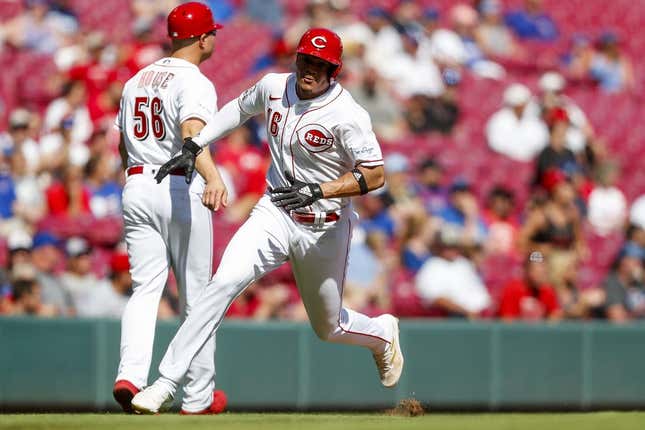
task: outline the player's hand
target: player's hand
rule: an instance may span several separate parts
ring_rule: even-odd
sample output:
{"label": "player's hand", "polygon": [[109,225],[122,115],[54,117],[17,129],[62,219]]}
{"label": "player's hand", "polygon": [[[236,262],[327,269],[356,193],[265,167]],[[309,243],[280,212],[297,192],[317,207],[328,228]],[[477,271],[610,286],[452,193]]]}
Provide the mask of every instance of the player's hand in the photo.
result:
{"label": "player's hand", "polygon": [[218,172],[213,177],[206,181],[204,191],[202,197],[202,204],[209,209],[216,212],[221,207],[226,207],[228,203],[228,192]]}
{"label": "player's hand", "polygon": [[185,169],[185,177],[186,183],[191,183],[192,177],[195,167],[195,158],[202,152],[202,148],[193,141],[191,137],[184,138],[184,144],[182,148],[181,154],[176,156],[161,166],[155,177],[158,184],[172,171],[178,169]]}
{"label": "player's hand", "polygon": [[270,190],[271,194],[271,200],[277,207],[283,207],[287,210],[293,210],[307,206],[324,197],[320,184],[312,183],[307,183],[300,181],[294,179],[289,172],[285,171],[285,176],[291,185],[287,187],[280,187]]}

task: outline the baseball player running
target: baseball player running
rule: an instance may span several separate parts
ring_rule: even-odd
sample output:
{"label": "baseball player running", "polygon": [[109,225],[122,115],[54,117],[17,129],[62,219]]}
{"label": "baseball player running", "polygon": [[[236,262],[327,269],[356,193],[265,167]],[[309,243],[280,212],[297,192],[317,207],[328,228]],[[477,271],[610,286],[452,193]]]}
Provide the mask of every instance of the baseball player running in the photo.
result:
{"label": "baseball player running", "polygon": [[224,106],[197,137],[185,139],[182,153],[164,165],[156,176],[162,183],[167,173],[191,163],[197,153],[210,142],[220,138],[253,116],[265,113],[272,163],[267,175],[269,192],[260,199],[249,218],[236,233],[227,247],[217,271],[197,303],[178,331],[160,365],[161,376],[154,384],[137,394],[132,401],[133,408],[140,413],[155,413],[171,400],[178,385],[188,370],[194,357],[217,329],[231,303],[249,284],[289,260],[313,329],[320,338],[327,341],[365,346],[372,351],[383,386],[392,387],[399,381],[404,361],[398,338],[398,319],[388,314],[371,318],[342,306],[342,293],[352,226],[357,221],[349,198],[383,186],[384,174],[381,150],[373,132],[368,114],[335,79],[341,68],[342,43],[338,35],[328,29],[310,29],[302,37],[297,48],[296,74],[267,74],[258,83]]}
{"label": "baseball player running", "polygon": [[[125,235],[131,267],[133,293],[123,314],[120,351],[121,357],[113,395],[126,412],[132,412],[131,399],[147,382],[152,353],[158,304],[166,283],[169,266],[173,269],[179,288],[183,319],[191,313],[196,301],[212,276],[212,211],[227,203],[227,192],[207,149],[183,168],[175,169],[158,185],[154,178],[162,164],[182,148],[183,138],[197,134],[215,114],[217,102],[214,86],[199,70],[198,65],[209,58],[213,52],[216,32],[222,26],[214,22],[210,9],[202,3],[192,2],[178,6],[168,15],[168,31],[172,44],[172,55],[145,67],[125,84],[116,124],[121,131],[120,154],[126,177],[123,199]],[[212,332],[204,337],[200,351],[195,351],[195,359],[187,366],[182,413],[213,413],[212,405],[222,405],[214,399],[214,362],[215,340]],[[192,178],[195,167],[199,174]]]}

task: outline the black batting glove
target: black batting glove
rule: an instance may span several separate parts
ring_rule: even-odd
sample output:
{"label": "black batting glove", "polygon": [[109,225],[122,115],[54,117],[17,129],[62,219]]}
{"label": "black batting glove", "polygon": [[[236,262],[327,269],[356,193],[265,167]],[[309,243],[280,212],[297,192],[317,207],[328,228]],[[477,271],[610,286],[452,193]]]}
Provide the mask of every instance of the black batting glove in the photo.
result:
{"label": "black batting glove", "polygon": [[271,196],[271,201],[278,207],[282,207],[289,211],[308,206],[323,197],[323,193],[319,184],[313,183],[307,183],[300,181],[294,179],[289,172],[285,172],[285,176],[291,185],[287,187],[280,187],[270,190]]}
{"label": "black batting glove", "polygon": [[203,148],[196,144],[191,137],[185,137],[181,153],[170,160],[163,165],[161,167],[155,176],[157,183],[160,183],[164,177],[174,170],[179,169],[185,169],[185,179],[187,184],[190,184],[195,167],[195,158],[202,152]]}

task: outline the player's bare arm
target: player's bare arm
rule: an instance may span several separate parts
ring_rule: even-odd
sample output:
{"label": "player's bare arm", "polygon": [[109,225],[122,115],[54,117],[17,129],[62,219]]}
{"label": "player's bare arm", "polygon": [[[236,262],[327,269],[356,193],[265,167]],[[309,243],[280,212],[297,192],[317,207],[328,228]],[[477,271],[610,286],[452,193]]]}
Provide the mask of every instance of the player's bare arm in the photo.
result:
{"label": "player's bare arm", "polygon": [[321,184],[321,188],[323,193],[323,198],[347,197],[365,194],[365,189],[361,189],[359,174],[362,175],[367,191],[368,192],[382,187],[385,182],[384,166],[380,165],[378,166],[359,166],[334,181],[328,182]]}
{"label": "player's bare arm", "polygon": [[326,182],[321,184],[304,182],[294,179],[289,171],[285,171],[285,176],[290,183],[290,186],[284,187],[278,187],[271,190],[271,200],[277,207],[283,207],[287,210],[293,210],[308,206],[320,199],[324,198],[347,197],[365,194],[370,191],[381,187],[384,183],[384,170],[382,164],[381,166],[365,167],[357,167],[339,178],[333,181]]}
{"label": "player's bare arm", "polygon": [[121,134],[120,137],[120,141],[118,147],[121,162],[121,166],[124,171],[127,169],[127,165],[128,155],[127,151],[123,134]]}
{"label": "player's bare arm", "polygon": [[173,170],[179,168],[190,169],[194,165],[196,158],[200,153],[202,149],[208,147],[209,144],[227,135],[234,129],[246,122],[251,116],[241,111],[237,99],[235,99],[226,104],[221,110],[216,113],[212,120],[204,126],[203,122],[199,121],[201,125],[194,133],[184,134],[184,146],[181,153],[177,155],[163,165],[155,177],[158,183]]}
{"label": "player's bare arm", "polygon": [[[214,162],[208,146],[203,149],[204,150],[195,157],[195,167],[198,172],[205,180],[205,186],[202,198],[202,203],[211,210],[219,210],[220,206],[226,207],[228,194],[220,174]],[[181,124],[182,138],[190,137],[199,133],[206,124],[198,119],[188,119]]]}

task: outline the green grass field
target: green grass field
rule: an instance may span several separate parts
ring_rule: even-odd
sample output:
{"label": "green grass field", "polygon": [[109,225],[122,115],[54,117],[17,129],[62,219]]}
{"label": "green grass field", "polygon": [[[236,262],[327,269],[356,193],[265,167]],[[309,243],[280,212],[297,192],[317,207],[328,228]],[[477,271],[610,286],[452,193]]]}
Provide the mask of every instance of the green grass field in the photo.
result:
{"label": "green grass field", "polygon": [[256,429],[269,430],[315,430],[320,429],[343,430],[347,429],[392,430],[404,429],[445,430],[592,430],[608,429],[612,430],[645,429],[645,413],[627,412],[599,412],[601,413],[531,414],[427,414],[423,416],[409,418],[374,414],[261,413],[227,413],[216,416],[186,417],[173,414],[167,414],[156,416],[129,416],[118,414],[0,414],[0,429],[34,429],[71,430],[75,429],[150,430],[170,429],[177,430],[223,429],[246,430]]}

